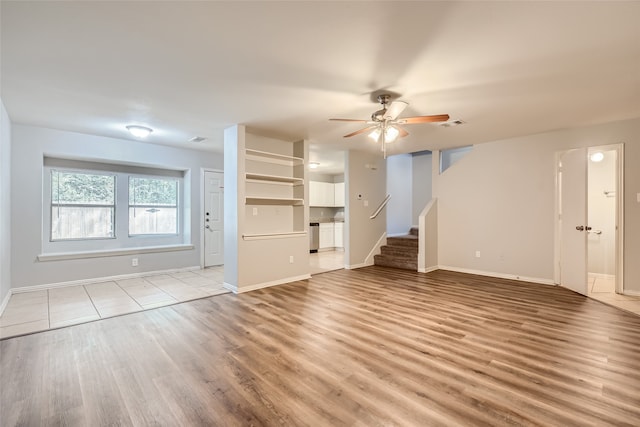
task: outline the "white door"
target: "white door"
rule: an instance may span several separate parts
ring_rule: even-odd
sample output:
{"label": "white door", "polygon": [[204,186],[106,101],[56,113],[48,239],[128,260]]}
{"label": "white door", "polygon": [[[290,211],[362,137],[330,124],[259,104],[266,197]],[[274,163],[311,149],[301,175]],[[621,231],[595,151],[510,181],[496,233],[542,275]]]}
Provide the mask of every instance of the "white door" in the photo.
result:
{"label": "white door", "polygon": [[206,171],[204,175],[204,190],[205,194],[204,201],[204,254],[205,252],[204,263],[205,267],[224,264],[224,259],[223,245],[224,237],[223,190],[224,183],[222,172],[210,172]]}
{"label": "white door", "polygon": [[588,293],[587,269],[587,148],[582,148],[565,152],[561,155],[559,169],[560,207],[559,211],[560,219],[560,285],[584,295]]}

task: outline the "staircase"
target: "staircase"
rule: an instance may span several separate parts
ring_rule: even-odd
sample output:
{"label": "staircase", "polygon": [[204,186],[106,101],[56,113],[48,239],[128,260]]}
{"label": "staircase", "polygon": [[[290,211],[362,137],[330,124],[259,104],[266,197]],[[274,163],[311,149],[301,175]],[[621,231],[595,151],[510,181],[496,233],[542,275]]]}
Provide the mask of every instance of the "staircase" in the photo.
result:
{"label": "staircase", "polygon": [[418,229],[414,227],[410,229],[409,235],[392,237],[387,238],[387,245],[381,246],[381,255],[374,255],[374,264],[378,266],[390,267],[416,271],[418,270]]}

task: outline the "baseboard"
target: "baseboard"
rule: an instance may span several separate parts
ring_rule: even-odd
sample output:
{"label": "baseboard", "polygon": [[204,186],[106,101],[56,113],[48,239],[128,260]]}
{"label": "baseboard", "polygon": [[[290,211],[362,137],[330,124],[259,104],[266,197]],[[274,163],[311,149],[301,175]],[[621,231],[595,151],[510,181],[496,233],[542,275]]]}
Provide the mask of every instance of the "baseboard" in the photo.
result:
{"label": "baseboard", "polygon": [[10,288],[0,304],[0,315],[1,317],[3,313],[8,304],[10,299],[13,293],[11,288]]}
{"label": "baseboard", "polygon": [[224,288],[234,293],[234,294],[238,294],[238,291],[236,286],[228,283],[226,282],[224,282],[223,285]]}
{"label": "baseboard", "polygon": [[441,269],[439,266],[432,266],[430,267],[418,269],[418,272],[423,273],[427,273]]}
{"label": "baseboard", "polygon": [[640,291],[632,290],[625,290],[627,289],[623,290],[623,295],[632,296],[640,296]]}
{"label": "baseboard", "polygon": [[615,275],[610,274],[596,273],[588,273],[588,276],[591,277],[605,279],[615,279]]}
{"label": "baseboard", "polygon": [[351,265],[345,265],[345,267],[343,268],[350,270],[350,269],[354,269],[366,267],[374,265],[374,263],[372,262],[366,262],[364,263],[357,264]]}
{"label": "baseboard", "polygon": [[12,294],[38,291],[73,286],[83,285],[102,282],[131,279],[155,275],[176,273],[196,270],[200,270],[200,266],[191,266],[193,267],[188,267],[176,269],[160,270],[112,276],[110,276],[93,278],[47,284],[12,288],[11,290]]}
{"label": "baseboard", "polygon": [[292,282],[310,279],[311,275],[307,273],[303,275],[290,277],[267,282],[260,283],[239,288],[226,282],[222,285],[226,288],[236,294],[248,292],[260,289]]}
{"label": "baseboard", "polygon": [[517,275],[477,270],[469,269],[447,266],[438,266],[437,270],[438,269],[455,272],[491,277],[513,280],[528,282],[547,285],[555,286],[553,279],[547,279],[530,277]]}

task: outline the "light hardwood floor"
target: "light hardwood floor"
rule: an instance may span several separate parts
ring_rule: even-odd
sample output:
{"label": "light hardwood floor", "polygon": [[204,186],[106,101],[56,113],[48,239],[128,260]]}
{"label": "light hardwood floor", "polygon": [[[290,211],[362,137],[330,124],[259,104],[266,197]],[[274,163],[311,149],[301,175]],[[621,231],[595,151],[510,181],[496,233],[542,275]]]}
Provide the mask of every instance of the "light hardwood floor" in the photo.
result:
{"label": "light hardwood floor", "polygon": [[377,267],[339,271],[316,275],[312,279],[238,295],[228,294],[46,332],[0,341],[0,413],[2,425],[199,425],[422,426],[487,425],[607,426],[637,425],[640,418],[640,317],[576,294],[562,288],[446,272],[424,274]]}

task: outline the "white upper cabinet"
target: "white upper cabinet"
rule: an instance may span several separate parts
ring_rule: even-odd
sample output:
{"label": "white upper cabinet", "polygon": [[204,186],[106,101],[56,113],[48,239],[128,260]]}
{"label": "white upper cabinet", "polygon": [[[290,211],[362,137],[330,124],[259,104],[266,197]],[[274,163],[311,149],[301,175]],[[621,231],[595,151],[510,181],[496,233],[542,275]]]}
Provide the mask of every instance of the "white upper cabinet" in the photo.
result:
{"label": "white upper cabinet", "polygon": [[334,184],[334,206],[337,207],[344,207],[345,205],[345,184],[343,181],[342,183],[338,183]]}
{"label": "white upper cabinet", "polygon": [[335,199],[334,192],[334,184],[330,183],[322,182],[310,181],[309,186],[309,194],[310,206],[321,207],[330,207],[334,206]]}
{"label": "white upper cabinet", "polygon": [[340,183],[336,184],[332,183],[313,181],[309,181],[309,205],[313,207],[344,207],[345,193],[344,183]]}

